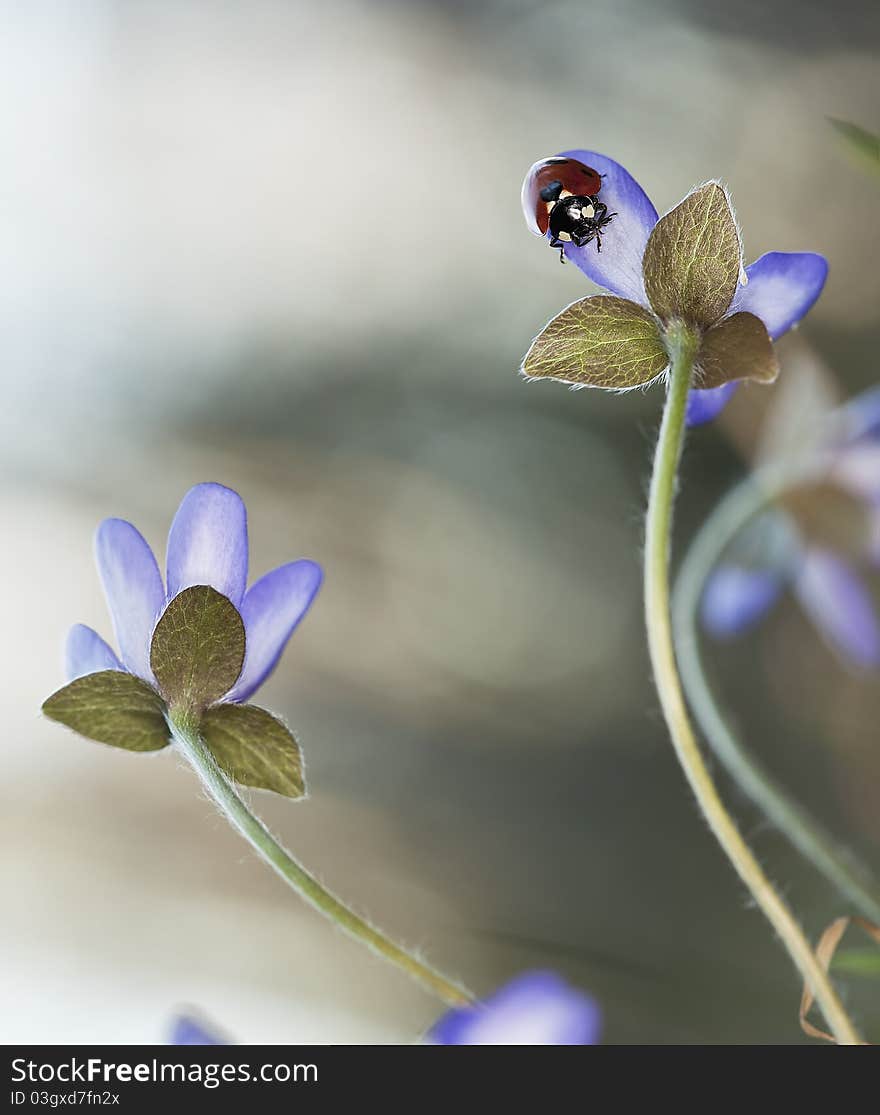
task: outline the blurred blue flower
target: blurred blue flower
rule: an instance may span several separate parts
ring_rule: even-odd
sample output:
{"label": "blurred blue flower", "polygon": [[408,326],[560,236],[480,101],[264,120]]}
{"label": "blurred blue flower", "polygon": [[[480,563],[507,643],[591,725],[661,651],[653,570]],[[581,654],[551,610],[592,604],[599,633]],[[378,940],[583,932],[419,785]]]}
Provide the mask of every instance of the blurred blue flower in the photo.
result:
{"label": "blurred blue flower", "polygon": [[105,519],[96,534],[96,561],[115,632],[119,655],[92,629],[80,624],[71,628],[66,645],[66,668],[68,681],[102,670],[122,670],[136,675],[155,687],[156,683],[150,667],[150,648],[153,631],[167,604],[183,589],[197,585],[208,585],[228,598],[241,614],[246,629],[246,653],[241,676],[224,700],[246,702],[274,669],[293,630],[306,613],[322,582],[322,568],[310,560],[297,560],[270,571],[246,590],[248,571],[248,537],[245,505],[237,493],[217,483],[203,483],[192,488],[184,497],[172,523],[168,539],[165,585],[151,548],[132,523],[116,518]]}
{"label": "blurred blue flower", "polygon": [[170,1030],[168,1045],[226,1045],[227,1041],[196,1017],[188,1014],[180,1014],[173,1019]]}
{"label": "blurred blue flower", "polygon": [[[604,175],[600,199],[615,215],[612,221],[603,231],[603,249],[599,253],[594,242],[578,248],[573,242],[564,243],[564,252],[592,281],[614,294],[650,308],[644,286],[642,259],[649,236],[659,218],[656,209],[640,185],[624,167],[608,157],[593,151],[575,149],[562,152],[560,156],[577,160]],[[819,297],[827,277],[828,265],[824,257],[814,252],[769,252],[746,268],[747,283],[738,288],[727,315],[749,311],[762,320],[772,340],[778,339],[801,320]],[[692,389],[688,403],[687,422],[692,426],[711,420],[719,414],[740,384],[733,382],[708,390]]]}
{"label": "blurred blue flower", "polygon": [[806,612],[824,637],[853,665],[863,668],[880,667],[880,628],[872,596],[862,577],[848,561],[829,551],[814,546],[806,548],[790,577],[786,579],[774,573],[732,565],[719,566],[707,581],[702,599],[701,616],[705,628],[718,639],[735,637],[756,625],[768,612],[788,583]]}
{"label": "blurred blue flower", "polygon": [[702,600],[702,618],[705,627],[717,638],[729,638],[743,633],[758,623],[770,609],[782,593],[785,581],[779,573],[771,569],[751,568],[727,563],[715,569],[706,584]]}
{"label": "blurred blue flower", "polygon": [[592,998],[570,987],[555,973],[538,971],[520,975],[483,1002],[470,1007],[454,1009],[441,1018],[428,1035],[428,1040],[436,1044],[451,1045],[592,1045],[598,1042],[601,1025],[600,1009]]}
{"label": "blurred blue flower", "polygon": [[[440,1019],[427,1036],[429,1043],[448,1045],[597,1045],[601,1028],[601,1012],[593,999],[568,985],[555,972],[535,971],[518,976],[482,1003],[451,1010]],[[182,1013],[173,1019],[168,1043],[174,1045],[211,1045],[230,1044],[218,1032],[192,1014]]]}
{"label": "blurred blue flower", "polygon": [[[705,584],[701,604],[701,617],[704,627],[717,638],[732,638],[746,631],[761,621],[788,586],[821,634],[850,663],[860,668],[880,668],[880,621],[871,591],[851,557],[810,539],[808,529],[799,527],[795,518],[780,510],[770,516],[771,526],[784,522],[785,543],[781,561],[778,549],[767,564],[728,562],[717,567]],[[869,566],[880,567],[880,389],[874,388],[840,410],[835,442],[827,448],[825,480],[861,502],[868,529],[863,556]],[[818,487],[814,502],[827,497]]]}
{"label": "blurred blue flower", "polygon": [[873,511],[870,555],[874,564],[880,567],[880,386],[868,390],[841,409],[842,425],[841,438],[844,446],[833,460],[830,468],[831,478],[850,493],[864,500]]}
{"label": "blurred blue flower", "polygon": [[842,427],[841,440],[850,445],[880,444],[880,384],[864,391],[840,408],[839,413]]}

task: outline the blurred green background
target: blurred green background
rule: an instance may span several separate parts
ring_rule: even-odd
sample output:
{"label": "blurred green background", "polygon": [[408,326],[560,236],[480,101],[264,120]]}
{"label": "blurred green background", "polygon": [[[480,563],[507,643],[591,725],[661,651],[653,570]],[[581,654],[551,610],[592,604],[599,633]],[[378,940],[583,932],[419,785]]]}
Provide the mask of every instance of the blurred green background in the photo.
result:
{"label": "blurred green background", "polygon": [[[260,699],[289,720],[305,746],[312,798],[301,805],[259,796],[262,815],[325,881],[386,927],[483,992],[525,967],[553,966],[603,1000],[609,1042],[796,1042],[799,987],[788,961],[700,822],[665,737],[649,675],[640,619],[641,508],[662,392],[613,396],[518,380],[518,360],[545,319],[592,288],[526,231],[519,210],[520,179],[533,160],[574,145],[606,151],[637,175],[662,213],[698,182],[719,175],[731,185],[750,260],[768,249],[819,249],[832,261],[828,290],[802,329],[783,343],[780,387],[743,390],[722,420],[690,438],[677,531],[679,554],[713,503],[749,466],[771,413],[800,414],[784,392],[813,410],[878,380],[877,182],[849,159],[826,115],[877,127],[880,10],[875,3],[641,0],[566,3],[349,0],[332,4],[81,1],[0,5],[4,168],[0,185],[3,512],[5,520],[4,741],[0,1039],[19,1042],[158,1041],[175,1006],[195,1003],[239,1042],[410,1041],[434,1021],[440,1006],[303,908],[220,820],[172,753],[150,759],[88,744],[38,717],[39,702],[61,683],[60,644],[74,620],[111,634],[91,556],[92,529],[107,514],[133,519],[161,554],[173,510],[190,485],[209,478],[237,488],[249,505],[254,573],[303,555],[326,566],[326,586]],[[880,856],[878,681],[848,674],[790,604],[752,637],[709,654],[713,678],[753,749],[830,826],[875,864]],[[814,936],[845,907],[725,782],[747,836]],[[855,983],[846,992],[869,1029],[880,1010]]]}

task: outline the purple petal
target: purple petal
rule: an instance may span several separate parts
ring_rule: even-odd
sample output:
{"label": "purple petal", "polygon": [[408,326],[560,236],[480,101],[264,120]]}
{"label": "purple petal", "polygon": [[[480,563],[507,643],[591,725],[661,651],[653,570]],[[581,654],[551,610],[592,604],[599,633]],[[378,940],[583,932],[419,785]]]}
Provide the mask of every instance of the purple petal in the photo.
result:
{"label": "purple petal", "polygon": [[79,624],[73,626],[68,634],[65,649],[65,670],[68,682],[89,674],[107,670],[123,670],[123,666],[110,646],[91,628],[85,625]]}
{"label": "purple petal", "polygon": [[780,596],[784,584],[779,575],[769,570],[753,569],[732,565],[723,565],[714,570],[705,584],[700,608],[701,620],[705,629],[716,638],[726,639],[738,635],[752,627],[766,614]]}
{"label": "purple petal", "polygon": [[153,677],[149,662],[150,643],[155,624],[165,604],[165,594],[156,560],[147,542],[131,523],[118,519],[107,519],[100,524],[96,536],[96,561],[111,615],[122,662],[127,670],[152,683]]}
{"label": "purple petal", "polygon": [[642,267],[642,259],[649,235],[658,219],[657,211],[639,184],[624,167],[606,156],[588,150],[571,150],[560,153],[565,157],[576,159],[605,176],[599,198],[615,216],[602,233],[602,251],[598,251],[595,240],[581,249],[568,242],[564,249],[566,258],[574,263],[594,282],[615,294],[647,306]]}
{"label": "purple petal", "polygon": [[863,498],[869,502],[880,504],[880,441],[866,440],[857,442],[840,450],[832,464],[831,473],[836,482],[855,495]]}
{"label": "purple petal", "polygon": [[717,417],[727,404],[740,385],[740,381],[732,381],[715,388],[705,389],[692,389],[689,394],[687,403],[686,422],[688,427],[700,425],[710,421]]}
{"label": "purple petal", "polygon": [[550,972],[530,972],[517,977],[483,1003],[471,1007],[452,1010],[440,1019],[429,1035],[429,1040],[443,1045],[591,1045],[597,1043],[601,1024],[600,1010],[593,999],[567,985],[560,977]]}
{"label": "purple petal", "polygon": [[275,667],[291,634],[310,606],[321,584],[323,574],[320,566],[309,560],[299,560],[275,569],[258,580],[246,593],[241,608],[246,631],[246,654],[241,676],[226,699],[234,701],[246,701],[263,682]]}
{"label": "purple petal", "polygon": [[173,1045],[225,1045],[229,1043],[202,1023],[195,1017],[187,1015],[180,1015],[173,1019],[168,1044]]}
{"label": "purple petal", "polygon": [[865,439],[880,440],[880,384],[859,394],[844,405],[841,409],[843,421],[843,437],[850,442]]}
{"label": "purple petal", "polygon": [[728,313],[749,312],[759,317],[764,323],[772,340],[776,340],[801,320],[819,297],[828,275],[828,263],[822,255],[810,252],[771,252],[762,256],[747,268],[748,283],[738,288]]}
{"label": "purple petal", "polygon": [[196,585],[208,585],[224,595],[238,607],[244,595],[247,580],[248,560],[247,518],[244,503],[235,491],[215,483],[202,483],[192,488],[185,496],[175,516],[169,534],[167,556],[168,599],[172,598],[183,589]]}
{"label": "purple petal", "polygon": [[802,605],[817,627],[833,646],[853,665],[864,668],[880,666],[880,626],[871,593],[858,573],[839,556],[818,548],[812,548],[806,554],[796,582],[796,590]]}
{"label": "purple petal", "polygon": [[880,568],[880,504],[872,510],[868,546],[869,559],[872,565],[876,568]]}

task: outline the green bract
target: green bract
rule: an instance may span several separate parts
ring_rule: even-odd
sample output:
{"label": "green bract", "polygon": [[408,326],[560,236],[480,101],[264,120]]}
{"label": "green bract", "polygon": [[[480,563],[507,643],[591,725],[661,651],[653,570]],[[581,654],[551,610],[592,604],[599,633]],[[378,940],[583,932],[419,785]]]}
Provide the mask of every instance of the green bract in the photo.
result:
{"label": "green bract", "polygon": [[201,722],[201,734],[221,768],[236,782],[252,787],[270,790],[291,797],[301,797],[305,791],[300,751],[286,726],[267,711],[253,705],[219,704],[208,709]]}
{"label": "green bract", "polygon": [[148,751],[161,749],[170,742],[164,703],[158,693],[144,681],[130,674],[115,670],[108,670],[84,676],[72,682],[48,698],[41,708],[47,717],[64,724],[89,739],[133,751]]}
{"label": "green bract", "polygon": [[652,308],[662,321],[678,318],[697,327],[708,328],[720,319],[730,306],[742,268],[742,255],[737,227],[725,191],[714,181],[694,190],[677,206],[657,222],[648,240],[643,259],[643,270],[646,292]]}
{"label": "green bract", "polygon": [[244,624],[238,611],[227,598],[208,586],[199,586],[186,589],[177,595],[165,611],[155,628],[150,648],[150,664],[163,696],[173,712],[188,715],[199,712],[231,690],[240,675],[244,661],[246,638]]}
{"label": "green bract", "polygon": [[132,751],[159,750],[171,742],[170,724],[177,720],[191,730],[198,730],[219,765],[229,777],[240,784],[273,791],[295,799],[305,793],[299,744],[281,721],[257,706],[222,702],[221,698],[232,689],[241,674],[246,648],[245,628],[237,608],[224,596],[206,585],[184,589],[168,604],[152,636],[150,661],[159,689],[123,670],[104,670],[78,678],[45,700],[43,714],[90,739]]}
{"label": "green bract", "polygon": [[649,311],[628,300],[614,296],[596,296],[576,301],[555,317],[535,340],[526,358],[523,370],[531,377],[546,377],[560,379],[568,383],[611,389],[625,389],[649,382],[661,374],[668,364],[668,357],[654,317]]}
{"label": "green bract", "polygon": [[741,312],[724,319],[703,335],[698,355],[698,384],[700,388],[715,388],[731,380],[748,378],[764,383],[772,383],[776,378],[779,370],[774,348],[766,329],[760,319],[751,313]]}
{"label": "green bract", "polygon": [[714,388],[734,380],[751,379],[766,383],[774,380],[779,370],[769,334],[761,319],[750,313],[728,314],[743,270],[739,232],[724,188],[714,181],[696,189],[652,228],[642,260],[647,306],[616,296],[599,295],[576,302],[557,315],[534,340],[521,369],[528,378],[553,378],[573,385],[622,390],[643,386],[660,377],[668,367],[672,338],[684,328],[698,339],[694,387]]}

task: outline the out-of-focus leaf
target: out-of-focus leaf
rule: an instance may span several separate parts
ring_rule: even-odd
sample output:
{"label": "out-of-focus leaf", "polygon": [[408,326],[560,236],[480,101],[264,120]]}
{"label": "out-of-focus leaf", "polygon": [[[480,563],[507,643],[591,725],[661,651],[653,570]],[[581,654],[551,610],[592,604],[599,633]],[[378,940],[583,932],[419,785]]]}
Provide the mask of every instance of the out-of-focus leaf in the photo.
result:
{"label": "out-of-focus leaf", "polygon": [[880,173],[880,136],[854,123],[836,118],[828,117],[829,122],[848,147],[850,151],[869,164],[874,171]]}
{"label": "out-of-focus leaf", "polygon": [[774,461],[806,460],[815,454],[819,443],[827,436],[829,416],[840,403],[840,390],[833,374],[812,346],[800,335],[793,333],[785,341],[785,375],[779,378],[770,393],[760,392],[761,400],[769,399],[760,422],[751,422],[753,456],[756,467]]}
{"label": "out-of-focus leaf", "polygon": [[[838,945],[851,923],[857,925],[876,942],[880,945],[880,927],[867,919],[860,917],[850,917],[844,916],[836,919],[825,929],[817,945],[815,952],[816,958],[823,969],[827,972],[833,962]],[[799,1010],[799,1019],[802,1030],[809,1036],[833,1042],[837,1041],[833,1035],[813,1025],[807,1018],[815,997],[809,985],[805,983],[802,994]]]}
{"label": "out-of-focus leaf", "polygon": [[843,950],[835,955],[832,965],[832,970],[841,973],[874,978],[880,978],[880,949],[859,949]]}
{"label": "out-of-focus leaf", "polygon": [[781,506],[797,524],[801,535],[809,542],[832,550],[837,553],[856,559],[864,558],[868,551],[873,523],[873,509],[867,501],[831,482],[818,481],[791,489],[778,499]]}
{"label": "out-of-focus leaf", "polygon": [[89,739],[132,751],[148,751],[161,749],[169,743],[169,733],[164,714],[164,705],[158,693],[144,681],[131,674],[117,670],[107,670],[83,676],[68,684],[45,701],[41,709],[47,717],[63,724]]}

